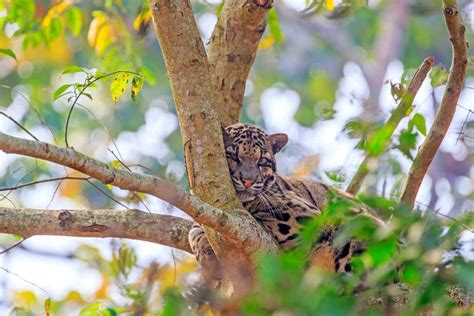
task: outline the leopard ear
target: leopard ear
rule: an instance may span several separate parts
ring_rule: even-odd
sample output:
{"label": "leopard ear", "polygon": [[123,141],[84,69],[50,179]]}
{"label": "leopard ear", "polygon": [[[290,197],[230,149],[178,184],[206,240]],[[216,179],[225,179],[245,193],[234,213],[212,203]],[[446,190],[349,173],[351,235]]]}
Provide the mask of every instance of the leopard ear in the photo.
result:
{"label": "leopard ear", "polygon": [[282,133],[276,133],[278,134],[273,134],[269,136],[270,140],[271,140],[272,148],[274,154],[278,153],[288,142],[288,137],[286,134]]}
{"label": "leopard ear", "polygon": [[221,127],[222,135],[223,135],[224,147],[226,147],[232,145],[233,142],[231,137],[224,127]]}

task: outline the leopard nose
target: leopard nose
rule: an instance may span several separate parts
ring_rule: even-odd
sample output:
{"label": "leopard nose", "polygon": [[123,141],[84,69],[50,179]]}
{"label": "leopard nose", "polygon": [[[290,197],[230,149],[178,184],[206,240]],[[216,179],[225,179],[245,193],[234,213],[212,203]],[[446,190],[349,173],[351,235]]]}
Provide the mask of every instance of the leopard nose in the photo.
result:
{"label": "leopard nose", "polygon": [[254,182],[253,180],[249,179],[242,179],[242,182],[246,189],[247,188],[248,188],[252,186]]}

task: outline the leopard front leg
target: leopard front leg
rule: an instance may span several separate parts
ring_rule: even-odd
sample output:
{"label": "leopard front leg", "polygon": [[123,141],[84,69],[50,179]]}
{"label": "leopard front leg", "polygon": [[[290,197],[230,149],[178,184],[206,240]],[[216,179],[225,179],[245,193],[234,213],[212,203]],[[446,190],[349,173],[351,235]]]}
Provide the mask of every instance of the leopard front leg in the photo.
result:
{"label": "leopard front leg", "polygon": [[213,250],[207,238],[203,229],[200,225],[195,223],[189,232],[188,236],[188,240],[191,248],[196,258],[202,269],[202,274],[204,279],[209,286],[214,287],[222,280],[223,276],[222,265]]}

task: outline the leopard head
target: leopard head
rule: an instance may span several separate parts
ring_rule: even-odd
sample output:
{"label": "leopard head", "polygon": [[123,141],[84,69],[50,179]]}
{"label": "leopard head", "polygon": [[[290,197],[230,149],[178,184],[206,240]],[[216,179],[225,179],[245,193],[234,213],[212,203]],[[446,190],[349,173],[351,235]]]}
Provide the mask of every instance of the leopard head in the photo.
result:
{"label": "leopard head", "polygon": [[274,155],[282,149],[288,143],[288,135],[280,133],[269,135],[261,128],[248,124],[239,123],[226,127],[223,131],[224,142],[229,169],[234,186],[238,195],[242,202],[253,201],[259,194],[263,194],[274,184],[276,177],[276,163]]}

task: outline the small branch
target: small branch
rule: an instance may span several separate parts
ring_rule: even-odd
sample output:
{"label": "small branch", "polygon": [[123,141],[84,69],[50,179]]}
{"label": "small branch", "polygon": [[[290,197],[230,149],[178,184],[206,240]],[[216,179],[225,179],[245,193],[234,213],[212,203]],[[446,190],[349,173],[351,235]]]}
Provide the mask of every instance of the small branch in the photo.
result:
{"label": "small branch", "polygon": [[105,74],[101,76],[97,77],[90,77],[88,76],[92,76],[88,73],[84,83],[84,86],[76,96],[72,104],[67,116],[65,128],[65,135],[64,133],[66,147],[69,147],[68,140],[68,129],[73,110],[74,110],[75,106],[80,98],[90,86],[99,80],[103,79],[116,74],[121,73],[125,73],[132,74],[138,76],[143,77],[142,75],[135,72],[130,71],[118,70],[120,71],[115,71],[111,73]]}
{"label": "small branch", "polygon": [[0,114],[4,116],[14,123],[16,125],[21,129],[26,132],[29,136],[33,138],[34,140],[39,141],[39,139],[34,136],[29,130],[20,123],[10,116],[5,113],[6,112],[0,111]]}
{"label": "small branch", "polygon": [[21,238],[21,239],[17,241],[11,245],[4,249],[0,251],[0,254],[4,254],[14,248],[18,246],[26,240],[28,238]]}
{"label": "small branch", "polygon": [[443,0],[443,8],[445,20],[452,46],[452,61],[445,92],[432,126],[424,142],[421,146],[414,160],[409,172],[406,182],[402,191],[401,201],[412,207],[413,207],[419,188],[426,173],[439,147],[445,136],[450,125],[455,112],[458,100],[463,87],[465,77],[467,62],[467,47],[464,35],[465,31],[465,27],[460,21],[458,9],[454,0]]}
{"label": "small branch", "polygon": [[255,59],[259,43],[267,23],[267,16],[274,0],[226,0],[211,37],[208,52],[208,56],[214,93],[215,103],[222,125],[227,126],[238,122],[239,120],[247,77]]}
{"label": "small branch", "polygon": [[[424,60],[415,73],[410,83],[406,92],[398,105],[392,113],[384,126],[386,132],[385,139],[386,137],[385,147],[386,147],[396,128],[404,117],[413,104],[413,101],[428,73],[434,64],[434,57],[429,57]],[[359,191],[362,184],[369,172],[370,171],[368,167],[370,159],[374,157],[368,154],[367,153],[346,190],[349,193],[355,195]]]}
{"label": "small branch", "polygon": [[90,179],[90,177],[81,177],[65,176],[67,177],[50,178],[48,179],[38,180],[26,183],[19,184],[11,187],[0,187],[0,192],[5,191],[11,191],[30,186],[43,183],[53,182],[65,180],[81,180],[86,181]]}
{"label": "small branch", "polygon": [[24,209],[0,207],[0,232],[3,233],[19,235],[25,238],[38,235],[77,236],[75,237],[125,238],[152,242],[191,252],[188,242],[187,235],[193,223],[192,221],[168,215],[151,214],[135,210],[113,210],[109,209],[91,210],[54,210]]}

